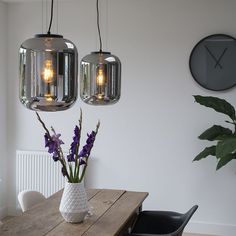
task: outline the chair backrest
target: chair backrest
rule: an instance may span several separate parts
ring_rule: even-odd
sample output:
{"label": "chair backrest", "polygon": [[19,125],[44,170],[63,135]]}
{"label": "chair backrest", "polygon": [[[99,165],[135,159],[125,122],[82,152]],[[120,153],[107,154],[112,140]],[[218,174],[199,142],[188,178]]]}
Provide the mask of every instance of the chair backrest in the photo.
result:
{"label": "chair backrest", "polygon": [[185,227],[195,212],[198,208],[198,205],[194,205],[189,211],[182,215],[182,217],[181,217],[183,222],[179,228],[174,232],[169,235],[171,236],[177,236],[182,235],[183,232]]}
{"label": "chair backrest", "polygon": [[46,199],[43,194],[40,193],[40,192],[28,190],[24,190],[18,194],[18,200],[22,210],[24,212],[28,210],[35,205]]}

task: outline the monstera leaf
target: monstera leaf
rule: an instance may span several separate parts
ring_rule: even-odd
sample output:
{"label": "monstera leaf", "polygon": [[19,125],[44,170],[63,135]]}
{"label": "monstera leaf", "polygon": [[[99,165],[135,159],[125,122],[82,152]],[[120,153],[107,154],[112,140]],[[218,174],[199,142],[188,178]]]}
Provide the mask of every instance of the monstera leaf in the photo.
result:
{"label": "monstera leaf", "polygon": [[236,120],[235,110],[233,106],[229,103],[223,99],[217,98],[218,97],[205,96],[195,95],[194,97],[196,102],[200,104],[213,109],[218,112],[228,115],[232,120]]}
{"label": "monstera leaf", "polygon": [[222,127],[222,126],[217,125],[213,125],[212,127],[208,129],[199,136],[198,138],[202,140],[207,140],[212,141],[217,140],[221,140],[228,136],[232,136],[232,131],[230,129]]}

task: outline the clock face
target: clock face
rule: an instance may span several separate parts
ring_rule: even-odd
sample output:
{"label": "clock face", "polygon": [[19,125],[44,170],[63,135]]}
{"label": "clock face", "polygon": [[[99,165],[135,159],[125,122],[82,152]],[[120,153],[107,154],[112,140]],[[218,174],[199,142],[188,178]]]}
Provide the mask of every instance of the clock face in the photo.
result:
{"label": "clock face", "polygon": [[236,83],[236,39],[231,36],[222,34],[214,34],[216,35],[211,35],[201,40],[193,49],[191,53],[190,58],[189,64],[191,73],[196,82],[205,88],[210,90],[219,91],[228,89],[233,87]]}

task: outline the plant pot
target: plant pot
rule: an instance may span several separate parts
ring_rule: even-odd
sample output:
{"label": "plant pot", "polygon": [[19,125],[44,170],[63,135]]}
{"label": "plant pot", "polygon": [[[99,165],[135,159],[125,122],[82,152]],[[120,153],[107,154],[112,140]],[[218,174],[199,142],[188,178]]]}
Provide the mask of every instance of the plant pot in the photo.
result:
{"label": "plant pot", "polygon": [[83,221],[85,217],[88,213],[88,206],[87,195],[84,187],[84,183],[70,183],[66,182],[61,201],[59,210],[66,222],[74,223],[78,223]]}

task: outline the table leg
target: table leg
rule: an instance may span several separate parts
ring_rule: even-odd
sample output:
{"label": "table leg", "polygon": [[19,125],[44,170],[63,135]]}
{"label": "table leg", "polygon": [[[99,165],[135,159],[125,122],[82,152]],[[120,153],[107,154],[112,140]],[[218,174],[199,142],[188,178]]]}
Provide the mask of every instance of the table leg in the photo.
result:
{"label": "table leg", "polygon": [[136,221],[138,215],[141,211],[142,209],[142,205],[140,205],[136,210],[135,212],[130,218],[124,227],[123,230],[120,231],[118,235],[118,236],[122,236],[126,235],[126,234],[131,232],[132,229],[134,224]]}

